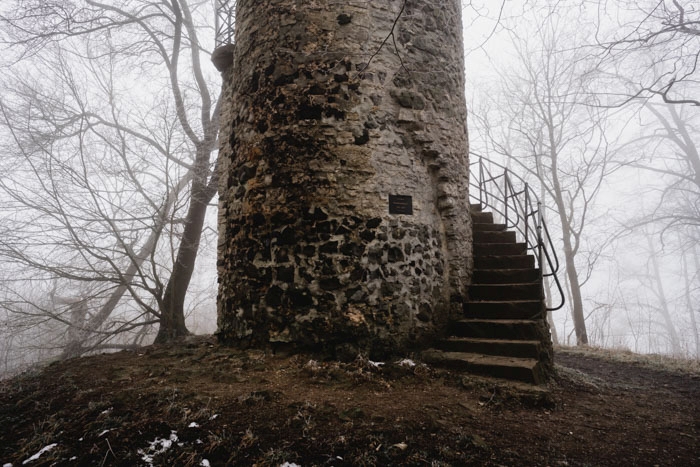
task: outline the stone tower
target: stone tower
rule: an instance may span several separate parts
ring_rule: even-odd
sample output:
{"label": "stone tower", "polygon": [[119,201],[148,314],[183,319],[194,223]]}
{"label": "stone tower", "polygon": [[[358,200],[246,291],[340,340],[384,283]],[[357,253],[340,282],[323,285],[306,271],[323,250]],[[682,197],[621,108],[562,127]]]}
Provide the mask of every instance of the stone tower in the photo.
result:
{"label": "stone tower", "polygon": [[214,53],[224,79],[220,163],[218,336],[222,342],[241,346],[307,348],[336,354],[360,351],[376,355],[404,351],[426,342],[440,331],[451,315],[460,311],[472,268],[468,186],[467,136],[460,1],[386,0],[374,2],[339,2],[327,0],[237,0],[235,44]]}

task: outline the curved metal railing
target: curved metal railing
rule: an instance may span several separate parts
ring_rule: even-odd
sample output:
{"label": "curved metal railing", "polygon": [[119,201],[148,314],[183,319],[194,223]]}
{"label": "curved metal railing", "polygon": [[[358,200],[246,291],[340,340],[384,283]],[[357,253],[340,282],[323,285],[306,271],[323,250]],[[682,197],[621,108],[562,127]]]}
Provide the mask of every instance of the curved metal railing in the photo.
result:
{"label": "curved metal railing", "polygon": [[[547,307],[547,310],[557,310],[563,307],[565,300],[564,291],[557,275],[560,265],[553,243],[543,216],[542,203],[528,183],[505,167],[491,161],[485,161],[480,155],[469,153],[477,159],[470,162],[470,201],[477,203],[481,208],[488,207],[503,221],[507,228],[513,228],[534,255],[542,278],[551,277],[561,298],[557,307]],[[494,176],[493,168],[499,169]]]}

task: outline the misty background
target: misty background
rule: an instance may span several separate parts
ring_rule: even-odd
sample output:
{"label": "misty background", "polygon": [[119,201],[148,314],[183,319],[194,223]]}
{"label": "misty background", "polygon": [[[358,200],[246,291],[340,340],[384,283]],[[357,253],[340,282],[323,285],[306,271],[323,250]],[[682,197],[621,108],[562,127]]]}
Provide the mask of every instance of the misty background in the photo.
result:
{"label": "misty background", "polygon": [[[46,359],[129,348],[175,337],[179,313],[191,333],[204,334],[216,331],[216,195],[217,106],[221,77],[209,60],[215,38],[214,1],[125,0],[108,4],[95,1],[9,0],[0,5],[0,242],[0,375],[8,375]],[[528,181],[541,198],[562,267],[559,274],[567,304],[551,314],[554,342],[700,358],[699,308],[700,146],[700,5],[690,0],[594,1],[473,1],[463,5],[471,160],[479,156],[500,163]],[[573,321],[577,313],[584,318],[583,329]]]}

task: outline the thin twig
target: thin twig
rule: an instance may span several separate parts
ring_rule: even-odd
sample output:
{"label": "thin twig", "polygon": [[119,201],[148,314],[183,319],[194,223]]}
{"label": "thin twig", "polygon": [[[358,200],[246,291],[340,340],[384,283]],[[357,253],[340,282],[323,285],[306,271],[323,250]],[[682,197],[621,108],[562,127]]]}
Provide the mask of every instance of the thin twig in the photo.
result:
{"label": "thin twig", "polygon": [[101,466],[104,466],[109,453],[111,453],[115,459],[117,458],[116,454],[113,451],[109,442],[108,438],[105,438],[105,442],[106,441],[108,446],[108,450],[105,454],[105,456],[101,464]]}
{"label": "thin twig", "polygon": [[383,48],[386,44],[391,37],[396,50],[396,54],[401,62],[402,69],[403,67],[410,76],[410,71],[404,66],[403,61],[399,53],[394,34],[395,29],[405,9],[408,0],[404,0],[404,1],[400,10],[392,25],[391,29],[387,36],[383,40],[379,47],[372,55],[365,66],[360,71],[360,73],[364,73],[368,68],[373,60]]}

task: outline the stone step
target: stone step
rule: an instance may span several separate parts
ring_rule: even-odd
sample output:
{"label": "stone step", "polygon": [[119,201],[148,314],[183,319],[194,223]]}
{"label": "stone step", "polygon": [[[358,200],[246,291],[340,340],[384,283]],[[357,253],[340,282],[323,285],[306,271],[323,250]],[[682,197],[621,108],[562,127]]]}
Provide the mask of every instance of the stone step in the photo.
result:
{"label": "stone step", "polygon": [[478,212],[480,211],[474,212],[474,210],[471,214],[473,224],[474,223],[488,223],[493,224],[493,214],[490,212]]}
{"label": "stone step", "polygon": [[527,254],[527,247],[525,243],[482,243],[476,244],[473,251],[475,256],[523,255]]}
{"label": "stone step", "polygon": [[432,365],[467,371],[471,373],[505,379],[521,381],[532,384],[544,384],[544,376],[538,361],[532,358],[519,358],[460,352],[446,352],[435,349],[430,349],[422,352],[422,359]]}
{"label": "stone step", "polygon": [[545,373],[551,370],[551,350],[545,337],[546,329],[541,276],[539,270],[535,268],[535,257],[529,254],[526,244],[517,242],[515,232],[507,230],[507,225],[494,223],[493,213],[482,211],[482,206],[471,204],[470,209],[473,226],[474,271],[468,297],[463,306],[465,319],[452,322],[447,330],[449,337],[437,341],[434,348],[423,352],[424,361],[436,365],[457,369],[478,375],[524,382],[531,384],[541,384],[545,382]]}
{"label": "stone step", "polygon": [[538,331],[537,323],[532,320],[500,319],[478,319],[468,318],[453,322],[451,326],[452,330],[451,335],[456,337],[475,338],[517,340],[535,340],[540,338]]}
{"label": "stone step", "polygon": [[469,299],[479,301],[487,301],[491,300],[496,301],[521,300],[536,300],[542,298],[542,286],[538,283],[530,283],[528,284],[472,284],[469,288]]}
{"label": "stone step", "polygon": [[476,301],[466,302],[464,305],[464,317],[471,319],[486,319],[497,320],[501,319],[510,320],[524,320],[541,319],[544,307],[541,300],[520,300],[518,301],[486,301],[482,302]]}
{"label": "stone step", "polygon": [[478,232],[487,231],[502,231],[506,230],[506,224],[490,223],[472,223],[473,231],[480,231]]}
{"label": "stone step", "polygon": [[524,358],[538,358],[540,353],[540,342],[537,340],[516,340],[494,339],[485,339],[463,338],[451,337],[453,338],[442,339],[436,343],[436,348],[443,351],[452,352],[458,352],[475,353],[489,355],[506,356]]}
{"label": "stone step", "polygon": [[540,282],[540,276],[539,269],[527,268],[529,269],[478,269],[474,271],[472,278],[472,284],[499,284]]}
{"label": "stone step", "polygon": [[526,269],[535,267],[535,260],[534,256],[528,255],[508,255],[478,256],[474,255],[474,263],[475,269]]}
{"label": "stone step", "polygon": [[478,244],[487,243],[516,243],[516,235],[514,231],[474,231],[473,234],[473,240],[475,245],[475,249],[478,249]]}

